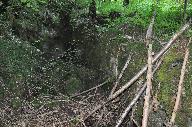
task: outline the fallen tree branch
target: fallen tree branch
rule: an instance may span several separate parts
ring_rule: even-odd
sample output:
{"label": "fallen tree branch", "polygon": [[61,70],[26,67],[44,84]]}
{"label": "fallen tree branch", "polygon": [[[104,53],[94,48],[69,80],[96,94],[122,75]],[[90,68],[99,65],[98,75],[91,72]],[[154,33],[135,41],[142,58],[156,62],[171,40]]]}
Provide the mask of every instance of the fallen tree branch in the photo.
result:
{"label": "fallen tree branch", "polygon": [[[130,113],[130,118],[129,116],[130,120],[128,123],[130,122],[130,123],[134,124],[138,127],[141,127],[139,123],[135,120],[134,122],[134,120],[136,109],[137,111],[138,104],[136,101],[135,103],[132,107]],[[136,88],[137,86],[136,90],[136,94],[135,92],[134,97],[137,96],[137,95],[139,91],[143,86],[143,83],[146,83],[142,81],[144,81],[143,77],[141,80],[137,81],[137,83]],[[126,120],[125,122],[127,122]],[[137,124],[135,123],[137,122]]]}
{"label": "fallen tree branch", "polygon": [[[172,127],[174,125],[177,111],[178,111],[181,98],[182,91],[183,87],[184,76],[186,71],[186,67],[189,56],[189,50],[187,46],[185,53],[184,60],[181,71],[180,80],[178,86],[178,90],[175,104],[172,114],[172,116],[170,120],[169,127]],[[190,44],[191,40],[191,38],[189,42]]]}
{"label": "fallen tree branch", "polygon": [[[190,23],[188,23],[184,25],[181,30],[174,35],[165,46],[157,55],[156,54],[153,60],[152,59],[152,64],[153,64],[167,51],[176,40],[182,33],[190,27]],[[145,65],[138,73],[121,88],[112,95],[114,96],[111,96],[110,100],[112,100],[118,96],[122,93],[134,83],[141,75],[145,73],[147,69],[147,65]]]}
{"label": "fallen tree branch", "polygon": [[[139,99],[143,93],[146,89],[147,85],[147,82],[145,82],[143,86],[139,91],[137,94],[127,107],[124,111],[120,118],[119,119],[116,125],[116,127],[119,127],[122,123],[124,119],[130,111],[135,104]],[[160,66],[162,62],[162,58],[157,64],[154,70],[153,69],[153,74],[151,75],[155,75],[154,74],[158,69]]]}
{"label": "fallen tree branch", "polygon": [[[85,120],[89,117],[94,113],[104,106],[109,102],[116,98],[117,97],[122,93],[134,83],[141,75],[145,73],[147,69],[147,65],[145,65],[132,79],[123,86],[117,91],[109,98],[108,99],[105,103],[98,106],[85,118]],[[191,24],[189,23],[188,23],[184,25],[179,32],[176,33],[169,41],[161,51],[156,55],[155,56],[152,62],[152,64],[156,62],[164,53],[165,55],[165,53],[171,46],[181,34],[189,28]]]}
{"label": "fallen tree branch", "polygon": [[151,96],[152,84],[152,76],[153,78],[152,69],[152,45],[151,40],[153,31],[153,27],[155,22],[156,11],[154,11],[154,15],[153,16],[150,24],[147,31],[146,38],[146,42],[148,46],[148,62],[147,69],[148,67],[147,72],[147,83],[146,94],[144,98],[145,99],[144,103],[143,112],[142,127],[147,127],[148,120],[149,114],[150,100]]}
{"label": "fallen tree branch", "polygon": [[129,56],[124,66],[119,75],[119,76],[116,81],[114,86],[111,91],[110,96],[111,97],[115,91],[117,87],[117,86],[119,83],[122,77],[124,72],[128,66],[129,63],[131,59],[132,55],[129,55]]}
{"label": "fallen tree branch", "polygon": [[100,87],[104,85],[110,81],[108,78],[106,81],[96,86],[82,92],[72,96],[70,97],[72,98],[76,97],[89,92]]}
{"label": "fallen tree branch", "polygon": [[133,118],[132,119],[132,120],[137,127],[140,127],[139,123]]}
{"label": "fallen tree branch", "polygon": [[151,96],[152,84],[152,75],[153,77],[152,72],[152,44],[149,44],[148,55],[148,63],[147,78],[147,85],[145,98],[143,112],[142,127],[147,127],[148,120],[149,114],[150,100]]}
{"label": "fallen tree branch", "polygon": [[124,119],[127,115],[138,100],[145,90],[147,86],[146,81],[145,83],[141,89],[140,89],[138,93],[130,103],[124,111],[120,118],[119,119],[115,127],[119,127],[122,123]]}

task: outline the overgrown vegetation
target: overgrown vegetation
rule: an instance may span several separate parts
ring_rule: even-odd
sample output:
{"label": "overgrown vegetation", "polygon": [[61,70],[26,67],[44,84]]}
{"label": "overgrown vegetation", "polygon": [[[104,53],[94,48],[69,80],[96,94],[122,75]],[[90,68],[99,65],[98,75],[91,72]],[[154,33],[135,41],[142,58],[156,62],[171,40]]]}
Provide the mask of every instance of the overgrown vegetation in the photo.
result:
{"label": "overgrown vegetation", "polygon": [[[2,0],[0,3],[0,102],[0,111],[4,112],[0,118],[0,126],[18,126],[23,123],[19,114],[25,115],[47,107],[53,110],[57,107],[61,112],[67,110],[65,113],[69,115],[66,119],[68,126],[77,126],[82,123],[81,118],[93,108],[93,105],[104,101],[108,95],[115,79],[114,70],[114,59],[118,61],[117,70],[120,71],[123,67],[128,56],[132,53],[132,59],[127,69],[124,74],[119,86],[120,87],[135,75],[135,73],[146,63],[147,51],[144,41],[147,28],[148,27],[155,8],[156,10],[156,19],[154,28],[153,43],[154,53],[158,52],[163,46],[180,27],[192,17],[192,2],[188,1],[186,12],[184,16],[184,2],[173,0],[162,0],[158,2],[151,0],[130,0],[127,6],[124,0],[77,0],[73,1],[69,0]],[[161,87],[159,91],[158,98],[160,110],[165,110],[168,118],[173,108],[175,93],[176,95],[178,81],[183,59],[183,46],[192,35],[191,29],[177,40],[183,43],[175,44],[173,48],[164,56],[162,65],[155,76],[154,87],[161,83]],[[191,103],[191,74],[191,62],[190,60],[186,79],[184,96],[182,106],[177,119],[178,126],[186,127],[188,123],[185,119],[192,118]],[[99,123],[96,118],[91,122],[91,118],[86,124],[94,123],[89,126],[114,126],[112,119],[117,119],[118,114],[122,112],[128,102],[123,102],[127,97],[124,97],[121,101],[122,105],[118,102],[116,106],[119,104],[122,109],[116,109],[114,105],[109,113],[113,114],[109,117],[103,118],[103,122],[99,117]],[[79,98],[72,101],[70,96],[92,87],[108,79],[110,77],[110,81],[106,85],[95,91],[94,95],[96,100],[93,100],[92,97],[85,99],[86,95],[84,95],[82,100],[86,99],[86,105],[78,104],[74,101],[81,102]],[[131,99],[138,88],[132,86],[130,91],[124,94]],[[82,114],[79,110],[74,111],[78,106],[82,108]],[[10,116],[15,118],[10,120],[8,111],[13,112]],[[25,124],[30,126],[34,123],[28,123],[24,120]],[[45,122],[48,127],[53,123]],[[140,110],[134,114],[141,114]],[[145,75],[141,78],[145,79]],[[88,108],[86,112],[84,108]],[[124,125],[128,124],[125,121]],[[8,116],[3,115],[8,114]]]}

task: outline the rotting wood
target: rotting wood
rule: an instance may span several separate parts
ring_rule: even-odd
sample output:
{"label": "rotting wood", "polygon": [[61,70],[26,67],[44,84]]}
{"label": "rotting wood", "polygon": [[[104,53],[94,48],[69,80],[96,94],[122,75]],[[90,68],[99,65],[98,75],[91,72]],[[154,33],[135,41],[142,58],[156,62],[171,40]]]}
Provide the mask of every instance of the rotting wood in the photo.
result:
{"label": "rotting wood", "polygon": [[[117,91],[109,98],[108,99],[106,102],[98,106],[88,115],[83,119],[85,120],[91,116],[93,114],[104,106],[109,102],[116,98],[117,97],[121,94],[133,84],[139,77],[145,73],[147,69],[147,65],[145,65],[136,75],[123,86]],[[153,65],[159,58],[161,58],[162,55],[166,53],[166,52],[176,40],[180,35],[190,27],[191,23],[190,21],[189,23],[185,24],[180,30],[180,31],[175,34],[163,48],[160,52],[156,54],[152,62]]]}
{"label": "rotting wood", "polygon": [[[185,53],[184,59],[181,71],[180,79],[179,81],[177,95],[175,104],[172,114],[169,125],[168,126],[168,127],[172,127],[174,125],[177,112],[179,108],[179,106],[181,99],[182,92],[184,79],[185,74],[186,70],[186,66],[188,61],[189,55],[189,50],[187,46]],[[189,42],[190,44],[191,40],[191,38]]]}

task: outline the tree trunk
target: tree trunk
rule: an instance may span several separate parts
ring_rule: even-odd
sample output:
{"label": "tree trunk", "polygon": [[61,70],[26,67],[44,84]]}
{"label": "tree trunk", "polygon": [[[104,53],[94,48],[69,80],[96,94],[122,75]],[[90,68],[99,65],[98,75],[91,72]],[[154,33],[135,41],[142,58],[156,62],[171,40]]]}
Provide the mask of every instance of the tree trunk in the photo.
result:
{"label": "tree trunk", "polygon": [[129,0],[124,0],[123,4],[124,6],[128,6],[129,4]]}
{"label": "tree trunk", "polygon": [[95,0],[92,0],[92,1],[89,7],[89,15],[92,21],[95,22],[96,20],[96,15],[97,17],[96,12],[96,4]]}
{"label": "tree trunk", "polygon": [[189,1],[185,0],[184,3],[184,7],[183,18],[184,22],[186,19],[186,15],[187,3]]}

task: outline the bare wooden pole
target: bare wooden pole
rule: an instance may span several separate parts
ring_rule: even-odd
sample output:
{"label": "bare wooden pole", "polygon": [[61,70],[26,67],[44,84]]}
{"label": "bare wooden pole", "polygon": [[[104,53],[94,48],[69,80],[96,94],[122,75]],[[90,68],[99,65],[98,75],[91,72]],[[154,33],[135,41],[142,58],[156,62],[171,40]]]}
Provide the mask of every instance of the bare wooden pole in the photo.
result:
{"label": "bare wooden pole", "polygon": [[[189,50],[187,46],[185,53],[184,60],[181,71],[180,80],[178,85],[178,89],[177,94],[175,105],[172,113],[172,117],[171,117],[169,125],[170,127],[174,125],[177,112],[179,108],[179,106],[181,99],[182,92],[183,86],[184,76],[186,71],[186,67],[189,56]],[[191,38],[189,42],[190,44],[191,40]]]}
{"label": "bare wooden pole", "polygon": [[148,46],[148,63],[147,68],[148,66],[147,73],[147,85],[145,99],[144,103],[143,112],[142,127],[147,127],[148,120],[149,114],[150,101],[151,97],[152,83],[152,75],[153,77],[152,70],[152,45],[151,40],[153,32],[153,28],[155,21],[156,12],[154,10],[154,14],[153,16],[150,24],[147,31],[146,38],[146,42]]}
{"label": "bare wooden pole", "polygon": [[[107,103],[111,101],[117,97],[121,94],[133,84],[141,75],[145,73],[147,69],[147,65],[145,65],[136,75],[123,86],[117,91],[109,98],[108,99],[105,103],[98,106],[85,118],[85,120],[89,117],[94,113],[103,107]],[[166,52],[176,40],[181,34],[189,28],[191,24],[190,23],[190,22],[186,24],[180,29],[180,31],[175,34],[164,47],[158,54],[156,54],[152,62],[153,65],[159,58],[161,58],[162,55],[166,53]]]}
{"label": "bare wooden pole", "polygon": [[119,75],[119,76],[116,81],[114,86],[111,91],[110,96],[112,96],[116,89],[124,73],[124,72],[128,66],[132,56],[130,54],[124,66]]}
{"label": "bare wooden pole", "polygon": [[149,114],[150,101],[151,97],[152,83],[152,44],[149,44],[148,55],[148,63],[147,78],[147,85],[145,98],[143,112],[142,127],[147,127],[148,120]]}

